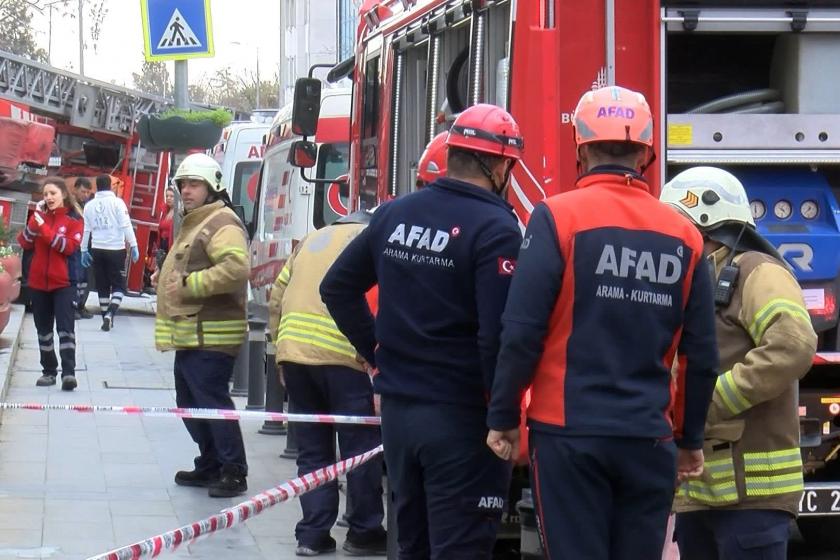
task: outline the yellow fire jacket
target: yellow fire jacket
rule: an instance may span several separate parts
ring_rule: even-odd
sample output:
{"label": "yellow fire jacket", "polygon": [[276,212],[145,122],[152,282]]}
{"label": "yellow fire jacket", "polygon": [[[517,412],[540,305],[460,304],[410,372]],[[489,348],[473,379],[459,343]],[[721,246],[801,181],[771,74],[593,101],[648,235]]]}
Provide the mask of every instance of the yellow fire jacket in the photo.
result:
{"label": "yellow fire jacket", "polygon": [[[810,369],[815,351],[817,339],[798,284],[785,266],[773,257],[756,251],[736,255],[735,262],[740,268],[740,278],[729,306],[716,309],[717,336],[722,372],[718,379],[707,418],[704,451],[706,461],[702,478],[682,484],[675,505],[678,512],[712,508],[783,510],[795,515],[803,487],[802,464],[799,446],[797,383]],[[723,247],[711,255],[718,274],[728,259],[729,250]]]}
{"label": "yellow fire jacket", "polygon": [[155,336],[156,347],[159,351],[202,348],[236,355],[247,334],[247,288],[250,270],[245,232],[238,217],[220,201],[192,210],[183,219],[180,230],[159,272]]}
{"label": "yellow fire jacket", "polygon": [[308,365],[342,365],[364,372],[363,361],[350,343],[337,327],[321,299],[319,289],[323,277],[341,252],[366,227],[361,224],[334,224],[311,233],[300,242],[280,273],[273,286],[269,304],[269,331],[276,345],[276,358],[278,363],[285,361]]}

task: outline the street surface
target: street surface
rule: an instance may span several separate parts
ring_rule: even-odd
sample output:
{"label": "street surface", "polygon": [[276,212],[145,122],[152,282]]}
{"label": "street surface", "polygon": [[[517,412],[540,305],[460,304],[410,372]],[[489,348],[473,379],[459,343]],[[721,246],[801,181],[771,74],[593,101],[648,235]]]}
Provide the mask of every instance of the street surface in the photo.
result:
{"label": "street surface", "polygon": [[[249,491],[243,498],[210,499],[204,489],[177,487],[172,480],[177,469],[189,469],[196,449],[179,419],[17,410],[3,412],[0,424],[0,560],[24,558],[81,559],[164,532],[206,517],[297,475],[293,461],[277,457],[285,447],[285,437],[257,434],[262,422],[242,421],[249,465]],[[134,314],[118,316],[113,332],[100,332],[98,318],[77,322],[79,388],[73,393],[62,392],[58,387],[38,388],[33,384],[40,374],[36,335],[30,314],[25,316],[16,360],[12,367],[6,401],[60,404],[80,403],[106,405],[175,406],[171,366],[173,355],[156,353],[152,345],[153,316]],[[162,553],[161,558],[171,557],[211,559],[280,560],[295,558],[294,526],[301,512],[295,499],[276,506],[234,528],[218,532],[174,553]],[[794,543],[790,559],[828,560],[840,558],[840,552],[812,551]],[[126,299],[127,307],[150,309],[147,301]],[[332,534],[341,547],[346,531],[336,527]],[[244,408],[244,399],[237,399],[237,408]],[[340,550],[329,558],[345,556]],[[8,331],[0,339],[12,337]]]}

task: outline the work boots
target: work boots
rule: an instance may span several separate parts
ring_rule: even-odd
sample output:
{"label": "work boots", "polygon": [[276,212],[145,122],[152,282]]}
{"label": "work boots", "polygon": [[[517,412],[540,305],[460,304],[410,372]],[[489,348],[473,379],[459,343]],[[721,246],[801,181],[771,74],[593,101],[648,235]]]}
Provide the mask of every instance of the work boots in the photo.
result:
{"label": "work boots", "polygon": [[219,473],[213,472],[192,470],[190,471],[178,471],[175,476],[175,483],[180,486],[203,487],[207,487],[219,480]]}
{"label": "work boots", "polygon": [[36,382],[36,386],[42,387],[43,386],[51,386],[56,384],[56,375],[52,374],[43,374]]}
{"label": "work boots", "polygon": [[222,466],[221,477],[216,481],[208,485],[208,493],[210,497],[218,497],[225,498],[238,496],[244,494],[247,490],[246,476],[238,467]]}

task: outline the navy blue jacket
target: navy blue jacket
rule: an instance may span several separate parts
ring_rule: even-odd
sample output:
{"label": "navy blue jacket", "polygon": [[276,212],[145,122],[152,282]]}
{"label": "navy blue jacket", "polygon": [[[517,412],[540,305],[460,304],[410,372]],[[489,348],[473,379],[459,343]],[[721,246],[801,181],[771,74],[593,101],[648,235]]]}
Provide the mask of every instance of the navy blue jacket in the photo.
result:
{"label": "navy blue jacket", "polygon": [[[500,321],[521,240],[521,232],[511,207],[497,195],[470,184],[445,177],[418,192],[386,204],[376,212],[369,226],[350,244],[327,273],[321,285],[321,295],[337,325],[364,358],[380,370],[373,384],[377,393],[433,402],[453,403],[485,407],[492,383],[499,345]],[[364,298],[366,291],[379,283],[379,310],[375,322]]]}

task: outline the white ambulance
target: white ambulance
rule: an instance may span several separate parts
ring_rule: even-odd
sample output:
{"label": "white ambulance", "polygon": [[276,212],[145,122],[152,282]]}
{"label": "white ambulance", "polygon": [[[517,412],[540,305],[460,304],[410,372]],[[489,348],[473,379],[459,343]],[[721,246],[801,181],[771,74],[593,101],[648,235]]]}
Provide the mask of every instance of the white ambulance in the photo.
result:
{"label": "white ambulance", "polygon": [[265,148],[264,140],[270,129],[270,124],[247,121],[245,122],[234,122],[223,130],[219,143],[213,148],[211,154],[220,165],[222,169],[223,183],[228,188],[233,206],[242,206],[246,217],[252,215],[255,202],[259,172]]}

